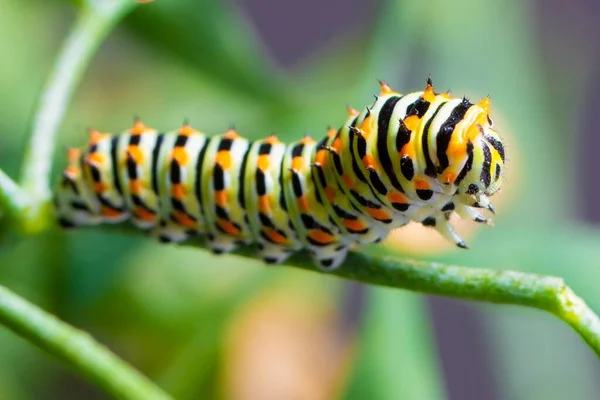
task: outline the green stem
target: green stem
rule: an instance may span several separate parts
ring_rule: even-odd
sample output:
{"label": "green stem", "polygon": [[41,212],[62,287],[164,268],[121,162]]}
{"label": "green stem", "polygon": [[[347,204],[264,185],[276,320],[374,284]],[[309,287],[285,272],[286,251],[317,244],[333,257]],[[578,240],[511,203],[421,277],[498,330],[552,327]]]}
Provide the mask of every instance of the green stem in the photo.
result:
{"label": "green stem", "polygon": [[59,320],[52,315],[29,303],[4,287],[0,286],[0,322],[35,345],[71,365],[75,370],[88,378],[115,398],[124,399],[171,399],[162,390],[155,386],[146,378],[103,346],[94,341],[90,335],[82,331],[78,330]]}
{"label": "green stem", "polygon": [[0,169],[0,210],[9,214],[12,216],[20,216],[28,214],[32,204],[31,197],[15,182]]}
{"label": "green stem", "polygon": [[[600,359],[600,319],[565,283],[562,278],[505,270],[494,270],[445,265],[433,262],[426,262],[399,260],[387,257],[375,257],[352,252],[342,267],[331,273],[337,276],[366,283],[403,289],[436,295],[503,304],[511,304],[537,308],[551,313],[570,325],[585,341]],[[308,258],[291,260],[287,265],[317,271]]]}
{"label": "green stem", "polygon": [[80,10],[74,27],[66,40],[47,81],[40,99],[33,125],[33,131],[23,163],[21,182],[25,191],[30,194],[40,208],[43,204],[48,203],[51,197],[50,184],[51,163],[53,158],[58,130],[74,91],[82,76],[85,69],[102,41],[111,29],[136,3],[132,0],[97,0],[85,2]]}
{"label": "green stem", "polygon": [[[351,252],[342,266],[328,274],[369,284],[409,290],[428,294],[494,303],[519,305],[544,310],[551,313],[570,325],[585,341],[600,359],[600,319],[565,283],[562,278],[507,270],[496,270],[445,265],[440,263],[409,260],[401,260],[390,257],[372,256],[363,253]],[[322,273],[315,265],[311,257],[304,253],[298,253],[286,261],[284,265]],[[235,251],[237,255],[254,258],[256,252],[248,246]],[[140,234],[144,233],[132,227],[105,226],[108,229]],[[204,248],[202,241],[190,242],[183,243],[195,247]]]}

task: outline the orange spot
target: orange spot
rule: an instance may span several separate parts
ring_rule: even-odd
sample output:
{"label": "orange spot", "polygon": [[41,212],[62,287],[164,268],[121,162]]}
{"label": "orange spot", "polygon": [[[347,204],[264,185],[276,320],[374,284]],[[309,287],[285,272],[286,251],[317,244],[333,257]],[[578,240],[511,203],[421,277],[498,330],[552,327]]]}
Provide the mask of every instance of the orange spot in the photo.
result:
{"label": "orange spot", "polygon": [[101,208],[101,212],[103,216],[112,217],[117,217],[121,215],[122,213],[110,207],[102,206]]}
{"label": "orange spot", "polygon": [[278,232],[274,229],[269,227],[263,227],[262,230],[265,234],[270,239],[274,242],[280,245],[283,245],[287,243],[287,239],[282,234]]}
{"label": "orange spot", "polygon": [[231,167],[232,161],[231,156],[231,152],[227,150],[222,150],[218,152],[217,153],[216,158],[216,162],[220,164],[221,167],[225,170],[229,169]]}
{"label": "orange spot", "polygon": [[132,127],[129,132],[133,135],[139,135],[143,133],[148,129],[145,125],[144,123],[139,120],[137,120]]}
{"label": "orange spot", "polygon": [[93,184],[93,188],[94,192],[100,194],[104,192],[106,188],[105,184],[102,182],[96,182]]}
{"label": "orange spot", "polygon": [[369,114],[369,116],[363,120],[362,124],[361,122],[360,130],[362,134],[365,138],[368,138],[371,134],[373,130],[373,124],[374,120],[372,114]]}
{"label": "orange spot", "polygon": [[488,97],[483,98],[478,104],[478,106],[482,108],[485,112],[486,114],[490,114],[491,109],[490,105],[490,98]]}
{"label": "orange spot", "polygon": [[327,136],[330,138],[334,137],[337,134],[338,130],[334,128],[329,128],[327,131]]}
{"label": "orange spot", "polygon": [[381,89],[380,96],[388,95],[396,93],[385,83],[386,82],[380,81],[379,82]]}
{"label": "orange spot", "polygon": [[301,139],[300,142],[301,143],[307,145],[305,144],[310,144],[314,143],[314,140],[309,136],[307,135]]}
{"label": "orange spot", "polygon": [[257,166],[260,170],[264,172],[268,170],[269,166],[269,156],[267,155],[260,155],[257,162]]}
{"label": "orange spot", "polygon": [[447,100],[451,99],[451,96],[449,92],[444,93],[440,94],[441,97],[445,99],[449,99]]}
{"label": "orange spot", "polygon": [[136,145],[129,145],[127,149],[127,153],[134,159],[135,163],[139,165],[139,164],[143,163],[144,159],[144,156],[142,151],[140,147]]}
{"label": "orange spot", "polygon": [[415,151],[412,139],[411,137],[411,141],[403,146],[401,153],[402,156],[407,156],[412,160],[416,159],[415,158]]}
{"label": "orange spot", "polygon": [[192,134],[198,132],[193,128],[192,128],[190,124],[184,124],[179,130],[179,134],[184,136],[188,136]]}
{"label": "orange spot", "polygon": [[399,203],[408,203],[408,201],[407,197],[403,194],[399,192],[392,192],[388,195],[388,199],[392,202]]}
{"label": "orange spot", "polygon": [[104,162],[104,157],[101,153],[95,152],[87,155],[86,161],[90,164],[95,166],[98,167]]}
{"label": "orange spot", "polygon": [[360,114],[359,113],[356,109],[355,109],[350,106],[347,106],[347,110],[349,117],[354,117]]}
{"label": "orange spot", "polygon": [[184,147],[183,147],[178,146],[173,148],[171,156],[180,166],[186,166],[189,161],[189,157],[187,152]]}
{"label": "orange spot", "polygon": [[422,178],[416,178],[414,182],[416,190],[427,190],[430,188],[429,184],[427,180]]}
{"label": "orange spot", "polygon": [[110,135],[104,134],[94,129],[90,129],[89,132],[89,143],[92,144],[97,144],[103,139]]}
{"label": "orange spot", "polygon": [[369,168],[370,167],[376,169],[376,164],[373,157],[370,155],[368,154],[364,156],[362,160],[365,168]]}
{"label": "orange spot", "polygon": [[196,226],[196,222],[186,214],[179,210],[174,210],[173,215],[179,224],[185,227],[190,228],[194,227]]}
{"label": "orange spot", "polygon": [[171,188],[171,196],[178,200],[182,200],[185,198],[186,192],[184,185],[180,183],[176,184],[173,184]]}
{"label": "orange spot", "polygon": [[351,189],[352,188],[354,187],[354,182],[352,178],[348,173],[344,173],[342,177],[343,180],[347,187]]}
{"label": "orange spot", "polygon": [[308,197],[306,195],[299,197],[297,200],[298,207],[300,211],[307,213],[309,212],[309,204]]}
{"label": "orange spot", "polygon": [[68,148],[67,151],[67,159],[69,163],[74,164],[78,163],[80,155],[80,150],[75,148]]}
{"label": "orange spot", "polygon": [[334,189],[330,187],[326,187],[324,190],[327,197],[330,202],[333,202],[336,196],[335,195],[335,191]]}
{"label": "orange spot", "polygon": [[240,229],[233,224],[232,222],[225,220],[221,218],[216,219],[216,224],[225,232],[230,235],[236,236],[240,234]]}
{"label": "orange spot", "polygon": [[342,140],[339,136],[337,139],[335,139],[332,145],[332,149],[333,147],[338,153],[342,148]]}
{"label": "orange spot", "polygon": [[335,240],[335,236],[328,234],[328,233],[321,230],[312,230],[308,233],[308,237],[317,242],[324,244],[330,244],[334,242]]}
{"label": "orange spot", "polygon": [[78,176],[78,170],[77,168],[73,166],[68,166],[64,171],[64,175],[71,180],[75,180]]}
{"label": "orange spot", "polygon": [[432,103],[435,99],[435,95],[434,91],[433,86],[428,83],[424,92],[422,96],[424,100],[430,103]]}
{"label": "orange spot", "polygon": [[386,220],[391,219],[389,214],[383,209],[379,209],[371,208],[367,207],[366,210],[369,215],[375,219],[380,220]]}
{"label": "orange spot", "polygon": [[414,132],[418,129],[420,122],[420,121],[419,117],[415,115],[412,115],[404,119],[404,123],[409,130]]}
{"label": "orange spot", "polygon": [[214,193],[215,203],[221,207],[225,207],[228,203],[228,198],[227,191],[225,190],[221,190],[219,191],[215,191]]}
{"label": "orange spot", "polygon": [[228,131],[224,133],[223,137],[227,139],[235,139],[240,138],[240,137],[234,129],[229,129]]}
{"label": "orange spot", "polygon": [[141,193],[142,189],[141,181],[138,179],[134,180],[130,180],[129,183],[129,189],[131,193],[139,195]]}
{"label": "orange spot", "polygon": [[258,206],[260,211],[266,214],[270,214],[271,210],[271,204],[270,199],[268,195],[263,195],[258,198]]}
{"label": "orange spot", "polygon": [[292,161],[292,165],[291,168],[296,171],[302,171],[304,167],[303,157],[299,156],[298,157],[294,157]]}
{"label": "orange spot", "polygon": [[327,151],[325,150],[320,150],[316,153],[314,161],[316,164],[320,164],[322,166],[326,165],[327,155]]}
{"label": "orange spot", "polygon": [[141,207],[138,207],[134,208],[133,213],[136,219],[139,219],[145,221],[153,221],[155,218],[155,214]]}
{"label": "orange spot", "polygon": [[344,219],[343,221],[343,225],[348,229],[355,231],[361,231],[368,227],[367,226],[367,225],[362,222],[363,221],[357,220]]}
{"label": "orange spot", "polygon": [[448,184],[452,183],[456,180],[457,176],[457,174],[451,171],[447,171],[449,172],[444,172],[444,174],[442,176],[442,182]]}
{"label": "orange spot", "polygon": [[272,145],[279,144],[280,142],[276,135],[272,134],[264,140],[264,142]]}
{"label": "orange spot", "polygon": [[467,153],[467,146],[463,140],[462,139],[459,139],[455,140],[451,140],[449,145],[448,146],[448,150],[446,150],[446,155],[447,153],[450,158],[459,158],[466,157]]}

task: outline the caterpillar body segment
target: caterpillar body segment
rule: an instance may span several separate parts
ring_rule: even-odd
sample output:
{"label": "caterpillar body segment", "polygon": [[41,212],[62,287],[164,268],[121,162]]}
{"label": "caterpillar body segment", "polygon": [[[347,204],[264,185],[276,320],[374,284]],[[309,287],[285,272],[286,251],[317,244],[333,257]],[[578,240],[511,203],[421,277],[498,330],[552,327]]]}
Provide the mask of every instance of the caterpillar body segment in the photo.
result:
{"label": "caterpillar body segment", "polygon": [[123,222],[130,219],[138,228],[148,230],[162,242],[180,242],[202,234],[212,252],[227,253],[241,245],[255,244],[266,263],[280,263],[296,251],[308,248],[320,268],[331,269],[341,265],[351,245],[379,242],[393,229],[414,220],[432,228],[461,248],[467,247],[448,222],[453,213],[480,223],[489,222],[478,209],[494,210],[488,198],[501,187],[505,156],[503,143],[492,127],[489,98],[474,105],[467,100],[436,93],[429,79],[424,91],[401,95],[384,84],[374,103],[360,112],[349,108],[347,120],[337,129],[330,129],[320,141],[307,136],[286,146],[274,135],[252,142],[230,130],[221,135],[208,136],[185,124],[177,131],[161,133],[138,121],[127,131],[114,136],[91,130],[89,144],[83,149],[69,149],[68,164],[58,185],[55,201],[60,224],[65,227]]}

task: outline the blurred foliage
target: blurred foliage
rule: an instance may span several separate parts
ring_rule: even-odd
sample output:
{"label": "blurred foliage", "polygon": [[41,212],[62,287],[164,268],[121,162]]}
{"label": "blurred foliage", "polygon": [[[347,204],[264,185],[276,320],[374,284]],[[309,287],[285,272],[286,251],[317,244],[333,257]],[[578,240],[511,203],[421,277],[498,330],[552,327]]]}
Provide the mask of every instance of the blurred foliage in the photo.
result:
{"label": "blurred foliage", "polygon": [[[562,276],[594,309],[600,310],[600,293],[595,285],[600,277],[600,232],[570,220],[577,201],[573,188],[576,160],[565,135],[578,107],[567,108],[569,115],[554,114],[538,44],[530,2],[431,1],[427,2],[385,1],[379,5],[378,19],[368,31],[344,37],[311,56],[293,76],[277,67],[246,17],[229,2],[183,0],[176,2],[158,0],[140,7],[109,39],[95,59],[64,122],[61,144],[76,145],[85,141],[85,129],[90,126],[107,131],[121,131],[137,113],[147,124],[165,129],[176,126],[186,117],[207,133],[220,133],[233,124],[250,138],[276,131],[286,140],[308,131],[321,136],[327,125],[345,118],[344,104],[364,105],[376,90],[375,78],[383,78],[401,91],[419,89],[430,72],[439,86],[450,86],[473,98],[492,94],[494,116],[508,142],[509,174],[493,228],[470,233],[471,252],[440,250],[416,237],[426,243],[421,257],[476,267],[507,268]],[[340,282],[331,278],[273,268],[236,257],[216,257],[203,252],[92,230],[63,233],[57,230],[5,250],[0,259],[0,281],[71,323],[89,331],[178,398],[219,397],[236,392],[222,386],[241,381],[227,375],[236,357],[227,357],[231,324],[250,311],[244,306],[259,298],[277,305],[280,297],[268,295],[274,288],[310,309],[330,308],[334,322],[352,310]],[[349,398],[445,398],[445,389],[423,296],[377,288],[366,289],[364,316],[342,330],[328,330],[327,337],[347,349],[338,353],[340,370],[326,392]],[[596,360],[578,337],[559,321],[534,310],[472,304],[485,328],[485,339],[501,398],[592,399],[600,390]],[[0,152],[1,168],[15,177],[39,89],[74,13],[71,1],[0,0]],[[0,331],[0,398],[101,398],[100,394],[16,337]],[[287,311],[306,323],[306,332],[314,332],[323,323],[322,314],[301,312],[292,307]],[[279,373],[312,368],[281,357]],[[249,322],[241,326],[250,346],[258,325]],[[385,247],[369,247],[370,252],[399,252],[397,242]],[[269,341],[260,343],[258,354],[269,352]],[[262,390],[267,391],[272,381],[263,375]],[[253,360],[260,372],[261,358]],[[580,88],[582,77],[572,83]]]}

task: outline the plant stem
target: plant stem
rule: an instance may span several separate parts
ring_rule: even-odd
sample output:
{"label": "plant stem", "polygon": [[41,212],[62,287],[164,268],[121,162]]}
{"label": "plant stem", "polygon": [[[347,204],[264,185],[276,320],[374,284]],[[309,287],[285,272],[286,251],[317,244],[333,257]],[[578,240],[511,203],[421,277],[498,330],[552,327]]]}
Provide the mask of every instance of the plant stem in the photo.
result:
{"label": "plant stem", "polygon": [[82,76],[84,71],[101,42],[111,29],[136,3],[131,0],[99,0],[85,2],[78,15],[75,25],[65,42],[53,68],[48,78],[40,99],[33,125],[33,131],[23,163],[21,181],[23,188],[35,201],[39,207],[51,199],[50,182],[51,163],[53,158],[58,130],[74,91]]}
{"label": "plant stem", "polygon": [[[585,341],[600,359],[600,319],[565,283],[562,278],[505,270],[495,270],[444,265],[439,263],[404,260],[398,260],[388,257],[376,257],[352,252],[345,263],[332,273],[337,276],[366,283],[403,289],[436,295],[495,303],[520,305],[548,311],[570,325]],[[292,260],[286,265],[317,271],[311,260],[305,257]]]}
{"label": "plant stem", "polygon": [[70,326],[30,303],[0,285],[0,322],[35,345],[71,365],[77,372],[86,376],[109,394],[120,399],[169,399],[170,397],[146,378],[117,357],[103,346],[94,341],[90,335]]}
{"label": "plant stem", "polygon": [[[351,252],[342,266],[328,274],[369,284],[409,290],[428,294],[494,303],[519,305],[544,310],[551,313],[570,325],[584,340],[600,359],[600,318],[567,286],[562,278],[507,270],[496,270],[445,265],[440,263],[396,259],[391,257],[373,256],[361,253]],[[286,261],[283,265],[318,272],[323,272],[316,267],[311,257],[305,253],[298,253]],[[234,254],[252,258],[256,257],[254,249],[244,246]],[[141,233],[133,227],[107,227],[106,228],[132,233]],[[183,244],[204,248],[202,241],[190,241]]]}
{"label": "plant stem", "polygon": [[22,188],[0,169],[0,209],[4,212],[9,214],[12,216],[20,216],[28,214],[32,203],[31,198],[27,193],[22,190]]}

